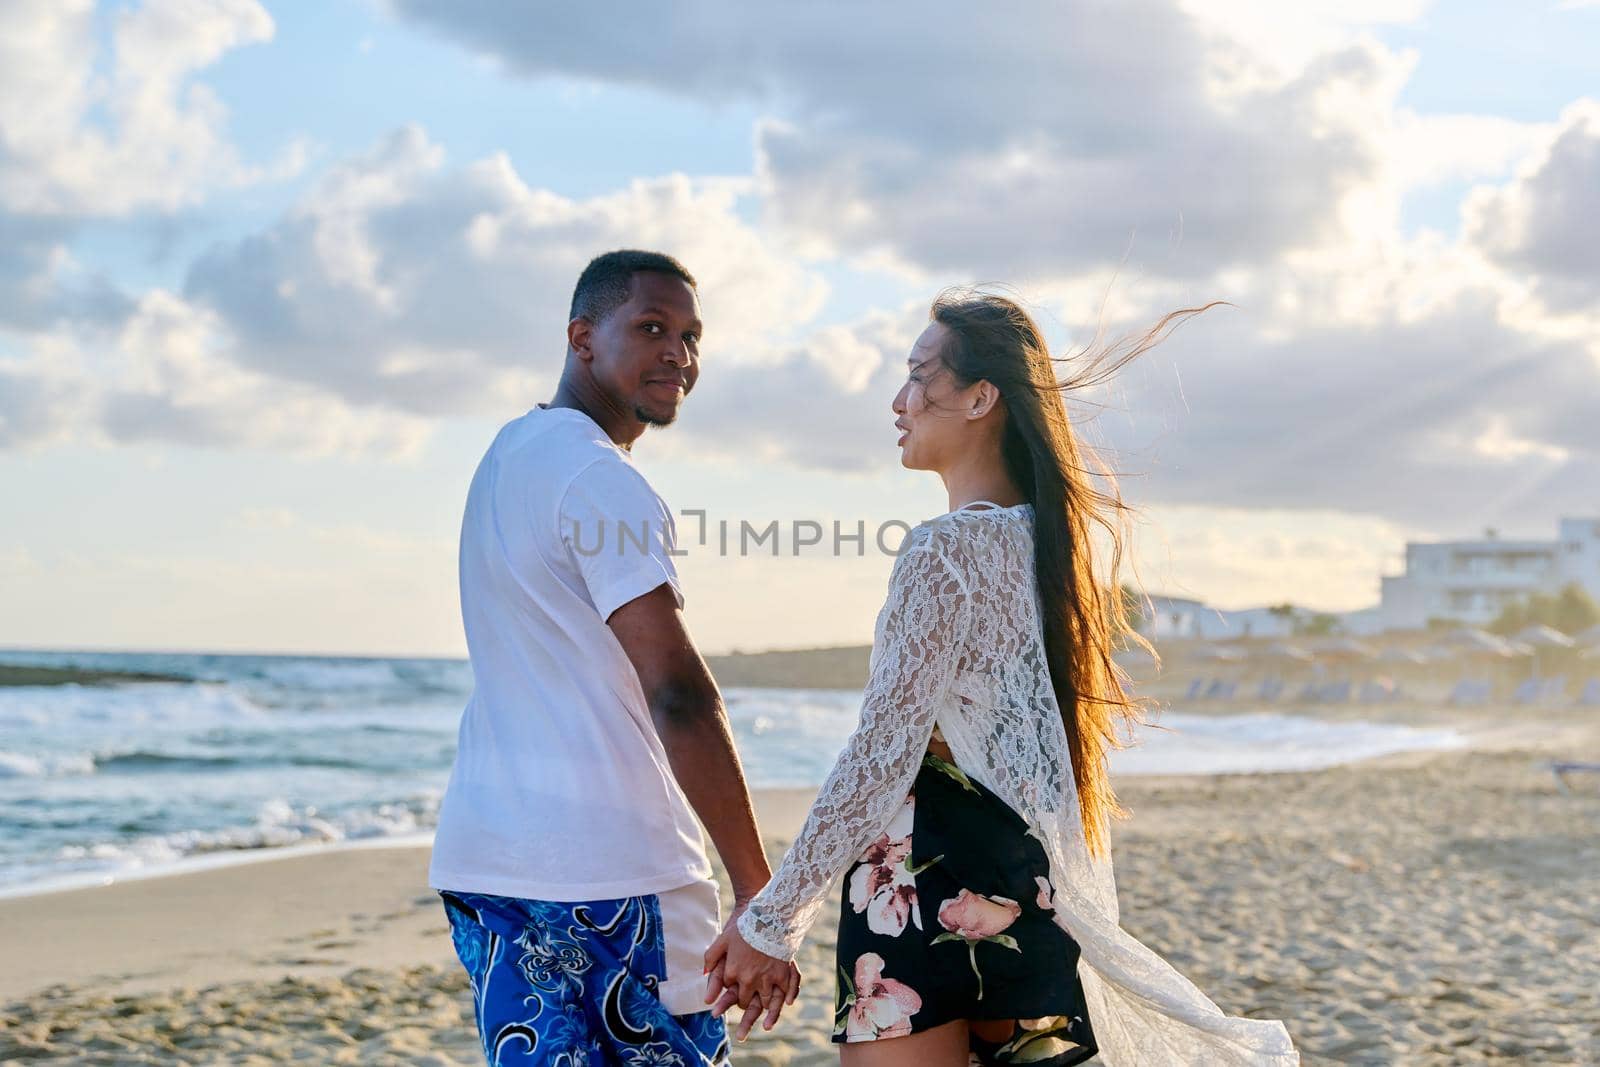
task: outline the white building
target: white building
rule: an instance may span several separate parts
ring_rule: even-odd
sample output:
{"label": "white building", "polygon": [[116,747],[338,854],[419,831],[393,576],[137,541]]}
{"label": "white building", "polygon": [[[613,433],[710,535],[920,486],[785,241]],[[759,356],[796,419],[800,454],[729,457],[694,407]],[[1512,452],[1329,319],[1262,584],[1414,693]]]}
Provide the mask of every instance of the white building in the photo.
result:
{"label": "white building", "polygon": [[1294,635],[1298,618],[1309,618],[1311,613],[1297,608],[1291,613],[1281,613],[1270,607],[1233,610],[1209,609],[1200,616],[1200,636],[1209,640],[1220,640],[1249,637],[1256,638],[1284,638]]}
{"label": "white building", "polygon": [[1152,595],[1144,609],[1145,625],[1141,630],[1150,640],[1173,639],[1194,639],[1217,640],[1241,637],[1288,637],[1294,632],[1296,618],[1307,617],[1311,614],[1296,608],[1292,614],[1284,614],[1267,607],[1229,611],[1210,607],[1197,599]]}
{"label": "white building", "polygon": [[1552,593],[1575,581],[1600,601],[1600,518],[1561,518],[1556,540],[1504,540],[1494,537],[1468,541],[1406,544],[1404,574],[1382,577],[1379,611],[1382,630],[1425,628],[1429,619],[1446,619],[1478,627],[1492,622],[1505,607],[1535,592]]}
{"label": "white building", "polygon": [[1200,617],[1209,611],[1201,601],[1187,598],[1152,595],[1145,601],[1140,601],[1139,608],[1145,622],[1140,628],[1145,637],[1151,640],[1196,638],[1200,636]]}
{"label": "white building", "polygon": [[1383,633],[1385,629],[1381,606],[1375,605],[1371,607],[1337,614],[1338,632],[1344,635],[1356,637],[1373,636]]}

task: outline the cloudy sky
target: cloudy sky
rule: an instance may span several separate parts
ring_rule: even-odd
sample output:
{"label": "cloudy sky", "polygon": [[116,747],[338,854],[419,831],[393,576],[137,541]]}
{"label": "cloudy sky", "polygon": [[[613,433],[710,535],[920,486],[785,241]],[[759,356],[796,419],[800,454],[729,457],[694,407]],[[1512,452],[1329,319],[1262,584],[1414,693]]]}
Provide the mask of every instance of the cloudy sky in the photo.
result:
{"label": "cloudy sky", "polygon": [[[678,426],[642,439],[635,457],[675,510],[704,510],[711,537],[682,561],[692,627],[708,651],[868,640],[888,567],[869,531],[947,509],[937,478],[900,470],[889,404],[932,295],[947,283],[1006,283],[1027,300],[1064,356],[1194,303],[1226,299],[1102,389],[1068,404],[1140,513],[1133,553],[1145,588],[1235,607],[1287,600],[1333,611],[1369,605],[1407,540],[1478,535],[1552,537],[1558,515],[1600,513],[1600,3],[1310,0],[1289,26],[1267,0],[1129,0],[984,6],[736,3],[516,5],[480,1],[8,0],[0,6],[0,646],[460,654],[454,541],[468,478],[495,428],[550,394],[563,354],[564,311],[577,270],[596,251],[634,245],[673,251],[700,277],[707,324],[704,374]],[[866,523],[868,548],[739,555],[737,529],[771,522]],[[733,528],[733,551],[715,550],[721,522]]]}

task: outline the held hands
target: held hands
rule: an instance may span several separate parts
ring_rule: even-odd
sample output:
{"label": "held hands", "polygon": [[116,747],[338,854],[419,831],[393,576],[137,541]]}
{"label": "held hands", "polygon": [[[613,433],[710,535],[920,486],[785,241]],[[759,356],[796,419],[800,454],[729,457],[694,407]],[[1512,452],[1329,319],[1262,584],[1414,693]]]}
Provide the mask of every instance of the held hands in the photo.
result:
{"label": "held hands", "polygon": [[765,955],[748,944],[738,930],[737,921],[743,908],[736,908],[725,929],[711,945],[705,955],[705,967],[708,977],[705,1003],[712,1005],[713,1016],[720,1017],[735,1005],[745,1010],[736,1030],[736,1039],[743,1043],[757,1018],[762,1018],[763,1030],[771,1031],[786,1004],[793,1004],[799,990],[802,976],[794,963]]}

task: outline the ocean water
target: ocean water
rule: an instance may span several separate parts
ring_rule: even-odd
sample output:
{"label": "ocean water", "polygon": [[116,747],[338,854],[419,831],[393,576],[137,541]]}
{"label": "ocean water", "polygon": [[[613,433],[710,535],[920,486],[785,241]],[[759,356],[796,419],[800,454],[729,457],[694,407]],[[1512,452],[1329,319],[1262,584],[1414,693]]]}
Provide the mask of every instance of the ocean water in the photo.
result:
{"label": "ocean water", "polygon": [[[173,673],[189,681],[109,686],[0,687],[0,893],[41,885],[97,881],[261,849],[425,837],[432,828],[454,750],[458,716],[471,691],[471,672],[465,661],[212,655],[0,652],[0,662]],[[1465,743],[1456,732],[1357,722],[1337,723],[1274,713],[1197,716],[1170,710],[1136,748],[1113,754],[1116,775],[1299,771],[1407,749],[1449,747]],[[752,787],[814,787],[820,783],[855,723],[860,694],[850,690],[730,689],[724,695]]]}

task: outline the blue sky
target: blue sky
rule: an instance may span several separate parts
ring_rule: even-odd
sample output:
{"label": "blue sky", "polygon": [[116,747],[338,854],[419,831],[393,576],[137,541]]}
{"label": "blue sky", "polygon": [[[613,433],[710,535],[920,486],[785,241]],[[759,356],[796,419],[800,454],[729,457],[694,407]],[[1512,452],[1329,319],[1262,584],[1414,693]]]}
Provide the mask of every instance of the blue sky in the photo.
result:
{"label": "blue sky", "polygon": [[[569,14],[420,0],[307,4],[148,0],[110,5],[14,4],[3,17],[15,51],[0,56],[0,237],[0,328],[0,645],[459,654],[454,541],[467,479],[495,428],[550,392],[561,356],[561,310],[583,256],[623,242],[661,244],[701,275],[708,316],[706,373],[679,426],[641,441],[636,457],[672,505],[750,521],[921,519],[948,506],[936,478],[898,469],[887,405],[926,301],[946,283],[1013,283],[1064,347],[1089,341],[1101,313],[1112,336],[1200,298],[1233,300],[1152,353],[1102,397],[1114,410],[1082,429],[1128,476],[1122,490],[1144,516],[1133,547],[1145,587],[1234,607],[1289,600],[1333,611],[1369,605],[1407,540],[1476,534],[1552,537],[1558,515],[1595,513],[1600,451],[1582,404],[1600,382],[1600,266],[1571,231],[1600,217],[1600,105],[1586,59],[1600,50],[1600,5],[1311,5],[1292,29],[1261,4],[1210,0],[1037,11],[1011,24],[962,25],[966,9],[878,8],[842,41],[826,4],[773,16],[719,3]],[[736,559],[701,553],[684,561],[691,625],[707,650],[866,641],[888,569],[886,558]],[[293,350],[275,340],[274,301],[296,314]]]}

